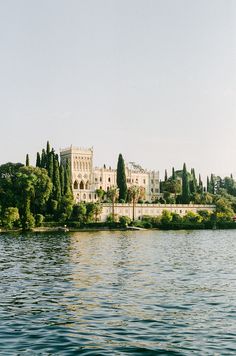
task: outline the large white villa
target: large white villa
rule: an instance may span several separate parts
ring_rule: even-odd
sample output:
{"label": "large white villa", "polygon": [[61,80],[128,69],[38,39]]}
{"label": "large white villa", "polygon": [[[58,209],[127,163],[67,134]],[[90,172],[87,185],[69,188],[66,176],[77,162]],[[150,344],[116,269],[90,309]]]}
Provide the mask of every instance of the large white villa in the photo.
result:
{"label": "large white villa", "polygon": [[[93,148],[89,148],[87,149],[70,146],[69,148],[61,149],[60,154],[61,161],[65,166],[67,159],[70,164],[71,168],[72,185],[74,197],[76,202],[82,201],[89,202],[97,201],[96,189],[102,189],[107,192],[111,187],[116,186],[116,169],[108,168],[104,165],[104,167],[100,168],[93,166]],[[144,199],[146,201],[151,202],[156,200],[160,193],[159,171],[150,171],[146,170],[132,162],[126,166],[126,172],[127,186],[136,185],[142,187],[145,194]]]}

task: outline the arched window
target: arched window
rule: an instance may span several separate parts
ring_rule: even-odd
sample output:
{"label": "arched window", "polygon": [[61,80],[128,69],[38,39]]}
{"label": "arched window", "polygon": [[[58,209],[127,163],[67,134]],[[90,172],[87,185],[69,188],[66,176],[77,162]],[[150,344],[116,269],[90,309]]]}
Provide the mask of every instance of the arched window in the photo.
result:
{"label": "arched window", "polygon": [[84,200],[86,200],[86,194],[84,194],[83,197]]}
{"label": "arched window", "polygon": [[91,194],[89,194],[89,198],[91,201]]}
{"label": "arched window", "polygon": [[77,190],[78,188],[78,182],[76,180],[74,183],[74,189]]}
{"label": "arched window", "polygon": [[84,182],[82,180],[80,183],[80,190],[84,190]]}
{"label": "arched window", "polygon": [[85,189],[88,190],[89,188],[89,181],[87,181],[86,184]]}

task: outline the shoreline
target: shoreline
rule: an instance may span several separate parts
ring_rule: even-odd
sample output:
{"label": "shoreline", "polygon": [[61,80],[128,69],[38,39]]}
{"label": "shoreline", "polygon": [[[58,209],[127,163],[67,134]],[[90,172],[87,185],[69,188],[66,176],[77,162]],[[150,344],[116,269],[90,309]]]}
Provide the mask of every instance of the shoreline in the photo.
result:
{"label": "shoreline", "polygon": [[7,233],[42,233],[51,232],[55,233],[55,232],[59,233],[82,232],[89,232],[118,231],[132,231],[134,232],[151,231],[194,231],[199,230],[204,231],[214,230],[212,231],[219,230],[236,230],[236,225],[235,227],[231,227],[227,228],[228,227],[205,228],[207,227],[201,228],[198,227],[194,228],[183,228],[185,227],[177,228],[170,228],[172,227],[164,228],[153,228],[155,227],[149,228],[138,228],[134,227],[134,228],[130,227],[124,228],[126,227],[100,227],[74,228],[68,228],[67,230],[63,230],[63,228],[59,229],[58,227],[40,227],[34,228],[30,230],[14,229],[10,230],[4,229],[0,229],[0,234]]}

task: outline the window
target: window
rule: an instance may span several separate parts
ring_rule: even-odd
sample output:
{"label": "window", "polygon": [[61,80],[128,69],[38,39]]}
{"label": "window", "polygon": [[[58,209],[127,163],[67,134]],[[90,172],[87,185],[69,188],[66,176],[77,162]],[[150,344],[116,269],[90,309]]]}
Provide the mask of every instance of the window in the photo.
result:
{"label": "window", "polygon": [[108,181],[109,182],[111,182],[111,178],[109,176]]}
{"label": "window", "polygon": [[78,188],[78,182],[76,180],[74,183],[74,189],[77,190]]}
{"label": "window", "polygon": [[144,179],[143,178],[143,183],[146,184],[146,180]]}
{"label": "window", "polygon": [[84,188],[84,182],[82,180],[80,183],[80,189],[83,190]]}
{"label": "window", "polygon": [[100,177],[100,182],[102,182],[102,177]]}
{"label": "window", "polygon": [[95,182],[99,181],[97,180],[99,179],[95,178]]}

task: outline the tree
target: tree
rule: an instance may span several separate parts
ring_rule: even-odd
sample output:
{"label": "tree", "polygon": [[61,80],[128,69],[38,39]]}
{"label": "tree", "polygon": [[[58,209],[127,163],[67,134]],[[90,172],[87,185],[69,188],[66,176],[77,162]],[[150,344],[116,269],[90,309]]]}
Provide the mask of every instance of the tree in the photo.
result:
{"label": "tree", "polygon": [[24,165],[20,163],[10,163],[10,162],[0,166],[0,206],[1,206],[3,210],[9,207],[15,207],[17,206],[18,198],[16,190],[17,178],[17,172],[18,174],[20,168]]}
{"label": "tree", "polygon": [[195,171],[193,167],[191,170],[191,179],[189,183],[190,191],[193,196],[197,191],[197,180],[195,175]]}
{"label": "tree", "polygon": [[47,158],[47,167],[48,175],[51,179],[53,182],[54,178],[54,166],[55,162],[54,161],[54,157],[52,152],[50,152]]}
{"label": "tree", "polygon": [[65,187],[65,175],[64,166],[61,164],[59,169],[60,173],[59,171],[60,175],[60,179],[61,193],[62,197],[64,195]]}
{"label": "tree", "polygon": [[199,176],[198,187],[197,191],[198,189],[198,193],[203,194],[203,182],[202,181],[200,173]]}
{"label": "tree", "polygon": [[46,149],[42,149],[41,160],[41,168],[47,168],[47,156],[45,150]]}
{"label": "tree", "polygon": [[17,196],[17,207],[19,208],[21,219],[23,215],[25,219],[32,220],[29,216],[31,212],[35,214],[35,213],[39,213],[44,212],[46,204],[48,200],[52,190],[52,183],[45,169],[29,166],[31,167],[21,167],[17,174],[17,178],[16,182],[15,193]]}
{"label": "tree", "polygon": [[105,191],[102,189],[97,189],[95,192],[98,198],[98,200],[100,203],[103,199],[105,194]]}
{"label": "tree", "polygon": [[122,227],[126,228],[129,224],[130,226],[131,220],[128,216],[120,216],[119,218],[119,222],[121,226]]}
{"label": "tree", "polygon": [[163,210],[162,212],[161,219],[161,224],[165,225],[163,226],[170,224],[172,220],[172,216],[171,212],[167,210]]}
{"label": "tree", "polygon": [[72,193],[71,184],[71,177],[70,164],[68,160],[66,162],[65,170],[64,189],[65,187],[64,194],[70,194]]}
{"label": "tree", "polygon": [[8,229],[12,229],[15,222],[17,222],[20,218],[18,208],[14,207],[7,207],[4,213],[3,220],[3,226],[7,228]]}
{"label": "tree", "polygon": [[27,153],[26,158],[26,166],[27,166],[31,165],[29,163],[29,155]]}
{"label": "tree", "polygon": [[86,204],[82,202],[81,203],[75,204],[73,207],[72,218],[79,221],[81,223],[87,222],[86,221],[86,217],[87,211]]}
{"label": "tree", "polygon": [[175,181],[177,177],[176,176],[175,170],[173,166],[172,169],[172,180]]}
{"label": "tree", "polygon": [[133,222],[135,219],[135,205],[138,201],[140,196],[140,187],[135,185],[134,185],[130,187],[129,186],[128,193],[128,201],[132,202],[132,214]]}
{"label": "tree", "polygon": [[60,180],[59,165],[58,160],[55,159],[54,161],[53,172],[53,199],[57,200],[60,204],[61,196],[61,189]]}
{"label": "tree", "polygon": [[166,182],[168,178],[168,174],[166,169],[165,170],[165,174],[164,179]]}
{"label": "tree", "polygon": [[36,167],[41,167],[41,159],[40,154],[41,153],[37,152],[36,165]]}
{"label": "tree", "polygon": [[107,191],[107,195],[108,199],[110,199],[112,203],[112,214],[113,220],[115,215],[114,212],[114,207],[115,203],[117,200],[119,195],[119,191],[117,187],[114,186],[112,187]]}
{"label": "tree", "polygon": [[117,168],[117,184],[119,191],[119,201],[126,201],[127,195],[127,185],[126,180],[125,165],[124,160],[121,154],[119,154]]}
{"label": "tree", "polygon": [[188,173],[186,168],[186,164],[184,163],[183,167],[182,178],[182,195],[181,199],[183,204],[189,204],[190,200],[190,195],[189,182]]}

